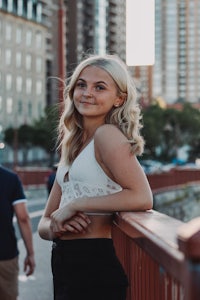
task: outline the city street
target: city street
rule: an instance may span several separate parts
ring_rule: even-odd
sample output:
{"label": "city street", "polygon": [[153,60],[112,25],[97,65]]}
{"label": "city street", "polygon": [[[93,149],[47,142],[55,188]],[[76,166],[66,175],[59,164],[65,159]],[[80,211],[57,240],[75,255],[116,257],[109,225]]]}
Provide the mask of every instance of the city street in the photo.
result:
{"label": "city street", "polygon": [[37,232],[37,225],[43,211],[44,206],[46,202],[47,196],[45,189],[36,189],[29,191],[25,191],[28,201],[28,208],[30,215],[32,224],[35,254],[36,264],[36,268],[34,274],[27,278],[23,271],[23,262],[25,255],[25,248],[17,228],[18,244],[20,252],[20,256],[19,263],[20,261],[19,284],[19,300],[53,300],[53,290],[51,268],[50,262],[51,258],[51,242],[43,240],[40,238]]}

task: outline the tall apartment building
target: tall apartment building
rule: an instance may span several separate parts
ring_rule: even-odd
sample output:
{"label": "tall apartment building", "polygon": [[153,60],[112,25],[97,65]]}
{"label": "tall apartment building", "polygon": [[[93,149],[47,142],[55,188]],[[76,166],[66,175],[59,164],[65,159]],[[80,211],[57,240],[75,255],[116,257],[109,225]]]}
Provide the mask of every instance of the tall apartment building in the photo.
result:
{"label": "tall apartment building", "polygon": [[143,97],[146,102],[151,102],[152,98],[157,98],[162,97],[167,104],[182,103],[188,102],[192,104],[200,104],[200,1],[196,0],[155,0],[155,65],[152,67],[135,68],[136,77],[139,79]]}
{"label": "tall apartment building", "polygon": [[97,53],[102,54],[106,52],[118,54],[125,62],[126,49],[125,18],[126,2],[122,0],[14,0],[0,0],[0,57],[1,61],[0,68],[0,142],[2,138],[1,134],[3,130],[10,126],[16,128],[23,124],[31,124],[43,114],[46,105],[57,103],[60,96],[59,87],[59,81],[53,78],[58,77],[63,78],[72,71],[74,67],[82,58],[86,53]]}
{"label": "tall apartment building", "polygon": [[[59,8],[58,1],[48,0],[0,0],[0,62],[1,60],[0,69],[0,142],[1,144],[3,131],[8,127],[18,128],[23,124],[31,124],[42,115],[47,104],[52,102],[52,98],[55,98],[54,93],[57,97],[57,90],[47,78],[53,75],[51,70],[56,70],[56,77],[58,74],[57,61],[58,57],[56,45],[58,45],[57,34],[58,14]],[[6,146],[6,151],[3,151],[5,160],[12,161],[12,149]],[[39,151],[36,151],[38,156]]]}
{"label": "tall apartment building", "polygon": [[126,56],[126,1],[122,0],[64,0],[66,8],[66,32],[67,60],[67,72],[68,74],[73,70],[75,65],[86,55],[92,53],[98,54],[111,53],[118,54],[125,62]]}
{"label": "tall apartment building", "polygon": [[42,7],[40,1],[0,1],[0,55],[1,59],[0,70],[0,124],[5,128],[11,126],[15,128],[24,123],[30,123],[39,117],[44,108],[46,99],[46,91],[45,87],[46,77],[46,49],[45,40],[47,29],[43,22]]}

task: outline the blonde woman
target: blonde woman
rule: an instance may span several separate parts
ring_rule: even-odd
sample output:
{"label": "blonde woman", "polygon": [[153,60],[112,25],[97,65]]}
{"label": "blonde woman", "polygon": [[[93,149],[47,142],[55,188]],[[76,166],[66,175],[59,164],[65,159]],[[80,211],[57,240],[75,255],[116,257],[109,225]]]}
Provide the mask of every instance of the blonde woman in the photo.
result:
{"label": "blonde woman", "polygon": [[120,211],[136,211],[152,209],[152,194],[146,177],[136,157],[143,152],[143,140],[140,134],[140,110],[137,104],[135,87],[125,64],[117,57],[113,55],[97,56],[93,55],[87,58],[77,66],[65,90],[65,108],[60,120],[59,128],[61,143],[61,157],[55,181],[44,212],[39,224],[39,234],[44,239],[53,240],[52,259],[52,267],[54,286],[54,300],[78,300],[82,299],[93,300],[126,300],[126,289],[128,284],[126,275],[116,256],[111,235],[113,213]]}

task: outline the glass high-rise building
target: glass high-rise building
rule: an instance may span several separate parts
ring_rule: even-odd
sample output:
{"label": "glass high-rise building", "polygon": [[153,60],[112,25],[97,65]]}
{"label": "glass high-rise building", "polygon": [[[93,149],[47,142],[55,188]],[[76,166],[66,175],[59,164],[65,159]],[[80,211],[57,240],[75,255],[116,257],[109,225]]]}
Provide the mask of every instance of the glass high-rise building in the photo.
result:
{"label": "glass high-rise building", "polygon": [[135,76],[139,79],[142,95],[146,103],[150,103],[153,98],[161,98],[168,104],[183,103],[188,102],[192,104],[200,104],[200,1],[196,0],[155,0],[155,65],[152,67],[139,67],[135,68]]}
{"label": "glass high-rise building", "polygon": [[46,43],[47,27],[45,23],[47,14],[43,10],[43,6],[41,1],[26,1],[20,0],[16,1],[12,0],[7,1],[3,0],[0,3],[0,57],[1,61],[0,68],[0,122],[2,127],[5,128],[10,126],[16,128],[25,123],[30,125],[36,119],[40,117],[46,104]]}
{"label": "glass high-rise building", "polygon": [[126,1],[122,0],[64,0],[66,8],[66,49],[67,73],[71,72],[76,64],[86,55],[90,53],[100,54],[109,53],[113,53],[118,54],[125,62],[126,56]]}
{"label": "glass high-rise building", "polygon": [[156,62],[154,70],[154,79],[153,83],[155,96],[161,95],[165,99],[167,103],[183,102],[200,103],[200,22],[200,2],[195,0],[188,0],[166,1],[156,0]]}

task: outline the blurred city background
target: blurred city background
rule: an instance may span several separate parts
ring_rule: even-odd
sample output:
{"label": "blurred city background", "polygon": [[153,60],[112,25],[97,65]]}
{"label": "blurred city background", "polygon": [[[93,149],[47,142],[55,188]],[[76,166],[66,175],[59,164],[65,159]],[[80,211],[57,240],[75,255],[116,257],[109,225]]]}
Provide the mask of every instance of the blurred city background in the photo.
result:
{"label": "blurred city background", "polygon": [[[0,163],[15,170],[19,175],[25,187],[45,185],[52,168],[59,161],[59,155],[56,150],[57,125],[63,102],[63,81],[67,82],[76,65],[87,55],[93,53],[102,54],[106,53],[117,54],[125,63],[127,58],[127,13],[128,1],[120,0],[59,0],[55,1],[37,0],[0,0],[0,55],[1,59],[0,70]],[[182,201],[178,210],[176,201],[175,209],[171,210],[172,202],[180,198],[176,191],[183,193],[182,199],[189,199],[191,205],[191,195],[186,184],[195,182],[195,188],[200,178],[200,22],[200,1],[190,0],[155,0],[154,14],[155,20],[155,63],[151,65],[135,65],[128,66],[137,88],[139,104],[142,110],[143,120],[142,134],[145,140],[145,152],[139,160],[147,176],[154,194],[154,208],[162,211],[164,200],[160,202],[158,194],[164,194],[163,188],[167,188],[167,194],[169,198],[166,202],[170,204],[170,209],[165,207],[164,212],[182,220],[188,220],[200,213],[199,205],[192,205],[196,209],[190,210],[189,217],[183,210]],[[139,41],[132,35],[132,41],[136,46]],[[192,192],[198,195],[195,201],[199,199],[199,194],[192,186]],[[169,197],[169,188],[173,189],[172,196]],[[138,9],[136,5],[131,9]],[[133,26],[138,26],[133,22]]]}
{"label": "blurred city background", "polygon": [[[126,0],[67,0],[63,1],[19,0],[0,0],[0,56],[1,60],[0,69],[0,162],[8,167],[25,166],[32,166],[51,167],[58,159],[55,147],[56,128],[62,97],[63,87],[58,78],[67,79],[78,62],[86,55],[90,53],[103,53],[107,52],[118,55],[126,62]],[[142,108],[143,118],[143,133],[146,143],[145,152],[141,160],[142,165],[147,173],[171,168],[175,165],[187,165],[194,168],[198,166],[200,154],[200,47],[200,2],[193,0],[155,0],[155,64],[151,66],[129,66],[130,71],[136,83],[138,92],[138,99]],[[133,42],[138,44],[133,35]]]}
{"label": "blurred city background", "polygon": [[[57,125],[63,102],[63,80],[67,81],[76,65],[85,56],[92,53],[102,54],[107,53],[116,54],[126,62],[127,56],[127,1],[121,0],[58,0],[54,1],[38,0],[0,0],[0,56],[1,60],[0,69],[0,164],[12,168],[19,174],[22,181],[25,186],[45,184],[53,166],[60,159],[56,149]],[[145,140],[145,152],[139,159],[144,170],[147,175],[153,191],[166,187],[171,187],[199,180],[200,164],[200,11],[200,2],[193,0],[155,0],[155,8],[154,12],[155,22],[155,63],[151,65],[140,65],[128,66],[129,70],[135,81],[138,93],[138,100],[142,110],[143,120],[142,134]],[[136,46],[139,42],[133,35],[132,41]],[[133,22],[133,26],[138,26]]]}
{"label": "blurred city background", "polygon": [[[37,229],[37,225],[47,199],[46,183],[52,167],[59,159],[56,149],[56,129],[63,100],[63,84],[60,80],[67,80],[78,62],[85,56],[92,53],[101,54],[107,53],[116,54],[126,62],[126,0],[0,0],[0,164],[13,169],[18,173],[25,188],[34,233]],[[146,142],[144,155],[139,159],[149,180],[154,196],[154,209],[183,221],[188,221],[200,214],[200,87],[200,0],[155,0],[155,65],[129,65],[129,69],[135,81],[143,117],[143,134]],[[39,263],[35,274],[30,280],[20,275],[20,292],[22,300],[51,299],[52,295],[49,261],[50,246],[47,242],[41,241],[35,233],[34,238]],[[20,250],[23,254],[22,240],[19,241]],[[134,43],[139,42],[132,36]]]}

